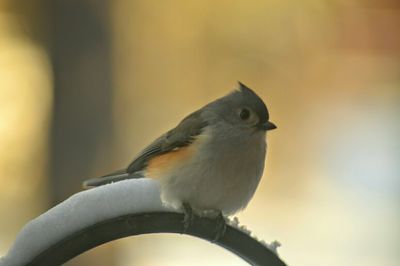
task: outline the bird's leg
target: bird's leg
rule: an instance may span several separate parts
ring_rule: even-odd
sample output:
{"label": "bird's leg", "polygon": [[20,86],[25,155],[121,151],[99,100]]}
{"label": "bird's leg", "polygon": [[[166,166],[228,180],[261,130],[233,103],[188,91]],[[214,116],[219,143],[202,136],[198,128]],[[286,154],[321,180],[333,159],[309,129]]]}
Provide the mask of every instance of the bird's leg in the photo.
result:
{"label": "bird's leg", "polygon": [[215,220],[216,224],[214,232],[215,233],[213,241],[215,242],[219,240],[219,239],[225,235],[226,229],[226,221],[221,211],[219,211],[217,217],[216,215]]}
{"label": "bird's leg", "polygon": [[186,233],[191,225],[193,224],[194,219],[194,215],[193,210],[189,204],[188,203],[184,203],[182,204],[184,216],[183,222],[183,226],[184,228],[183,233]]}

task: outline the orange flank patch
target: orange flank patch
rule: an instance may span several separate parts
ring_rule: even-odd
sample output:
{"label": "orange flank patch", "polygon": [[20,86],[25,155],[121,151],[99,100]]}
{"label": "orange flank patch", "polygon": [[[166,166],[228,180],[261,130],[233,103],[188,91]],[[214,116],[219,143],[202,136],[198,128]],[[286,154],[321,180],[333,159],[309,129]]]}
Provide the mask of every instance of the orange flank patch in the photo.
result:
{"label": "orange flank patch", "polygon": [[161,155],[157,156],[152,159],[148,161],[146,172],[148,177],[156,179],[161,178],[169,172],[180,165],[184,164],[188,160],[191,158],[195,149],[193,143],[191,145],[177,149]]}

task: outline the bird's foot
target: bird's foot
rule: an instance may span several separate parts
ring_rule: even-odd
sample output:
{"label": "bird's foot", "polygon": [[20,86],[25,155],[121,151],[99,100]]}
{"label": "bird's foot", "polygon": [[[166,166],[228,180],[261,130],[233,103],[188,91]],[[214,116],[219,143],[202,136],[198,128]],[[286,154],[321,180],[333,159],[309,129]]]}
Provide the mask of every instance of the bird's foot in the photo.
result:
{"label": "bird's foot", "polygon": [[[225,218],[222,213],[221,211],[213,210],[205,210],[207,211],[202,211],[199,215],[202,217],[208,217],[208,218],[213,220],[215,224],[215,227],[213,231],[213,240],[211,241],[215,242],[225,235],[227,225],[226,222]],[[183,203],[182,205],[182,209],[184,214],[183,223],[183,233],[184,233],[188,232],[189,228],[193,225],[195,217],[195,213],[191,206],[187,203]]]}
{"label": "bird's foot", "polygon": [[219,212],[217,216],[214,218],[215,222],[214,236],[213,241],[214,242],[218,241],[219,239],[225,235],[226,229],[226,222],[225,218],[222,213],[223,212]]}
{"label": "bird's foot", "polygon": [[182,206],[184,215],[183,224],[183,229],[184,227],[183,233],[186,233],[191,226],[192,226],[194,219],[194,214],[193,210],[189,204],[187,203],[183,203]]}

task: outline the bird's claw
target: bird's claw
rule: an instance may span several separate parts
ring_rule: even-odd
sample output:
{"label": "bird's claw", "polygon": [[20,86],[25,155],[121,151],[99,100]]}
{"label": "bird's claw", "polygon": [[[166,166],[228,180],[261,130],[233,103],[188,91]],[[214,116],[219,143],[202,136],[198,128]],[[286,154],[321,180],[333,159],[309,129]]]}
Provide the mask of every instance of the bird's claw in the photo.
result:
{"label": "bird's claw", "polygon": [[215,219],[215,231],[214,229],[215,236],[214,234],[213,242],[215,242],[217,241],[225,235],[226,229],[226,221],[223,215],[222,216],[222,212],[219,212],[218,216]]}
{"label": "bird's claw", "polygon": [[182,207],[183,207],[184,216],[183,223],[183,233],[186,233],[191,226],[192,226],[194,219],[194,215],[193,210],[189,204],[187,203],[183,203]]}
{"label": "bird's claw", "polygon": [[[213,217],[215,218],[211,218],[215,223],[215,227],[213,233],[214,234],[212,242],[216,242],[225,235],[227,224],[226,226],[226,221],[221,211],[212,211],[218,215]],[[190,227],[193,225],[195,217],[194,211],[188,203],[183,203],[182,206],[183,211],[184,215],[183,222],[183,233],[187,233]]]}

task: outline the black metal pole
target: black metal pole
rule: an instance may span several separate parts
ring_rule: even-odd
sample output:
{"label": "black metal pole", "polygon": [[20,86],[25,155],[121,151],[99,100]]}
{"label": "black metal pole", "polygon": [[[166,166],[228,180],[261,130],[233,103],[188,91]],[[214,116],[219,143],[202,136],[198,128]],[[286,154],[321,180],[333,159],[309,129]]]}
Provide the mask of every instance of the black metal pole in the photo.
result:
{"label": "black metal pole", "polygon": [[[107,242],[126,237],[135,235],[155,233],[178,233],[183,234],[183,214],[167,212],[156,212],[154,213],[147,213],[127,215],[99,222],[71,235],[67,236],[44,251],[32,260],[28,265],[33,266],[49,266],[60,265],[88,250]],[[263,266],[284,266],[286,265],[277,255],[262,244],[247,234],[233,227],[228,225],[225,234],[218,240],[214,243],[234,253],[252,265]],[[214,237],[215,220],[209,218],[199,217],[195,217],[192,226],[185,233],[205,240],[212,241]]]}

